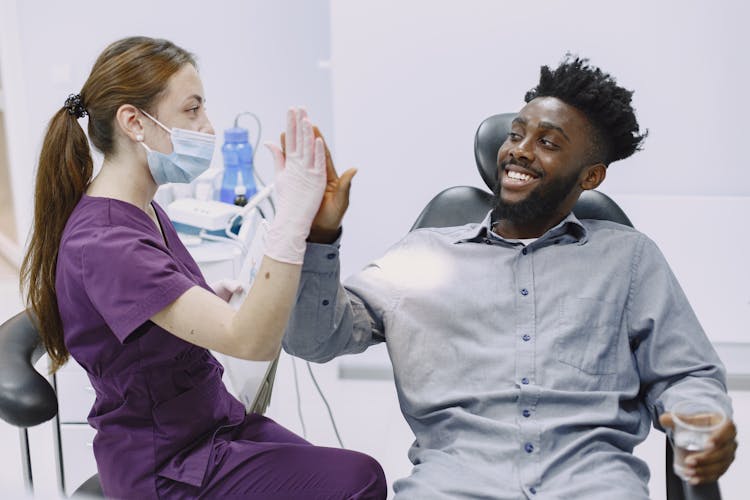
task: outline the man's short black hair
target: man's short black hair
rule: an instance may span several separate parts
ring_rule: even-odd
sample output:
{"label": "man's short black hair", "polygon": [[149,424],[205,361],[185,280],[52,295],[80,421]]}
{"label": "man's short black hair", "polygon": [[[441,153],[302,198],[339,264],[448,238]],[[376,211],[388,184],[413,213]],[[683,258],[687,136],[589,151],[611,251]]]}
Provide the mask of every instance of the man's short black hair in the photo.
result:
{"label": "man's short black hair", "polygon": [[628,157],[641,148],[648,131],[639,134],[639,128],[631,102],[633,92],[617,85],[615,79],[598,68],[588,65],[588,59],[584,59],[567,54],[565,60],[553,71],[546,65],[542,67],[539,84],[524,95],[527,103],[538,97],[554,97],[579,110],[587,117],[593,128],[592,148],[590,160],[608,165],[612,162]]}

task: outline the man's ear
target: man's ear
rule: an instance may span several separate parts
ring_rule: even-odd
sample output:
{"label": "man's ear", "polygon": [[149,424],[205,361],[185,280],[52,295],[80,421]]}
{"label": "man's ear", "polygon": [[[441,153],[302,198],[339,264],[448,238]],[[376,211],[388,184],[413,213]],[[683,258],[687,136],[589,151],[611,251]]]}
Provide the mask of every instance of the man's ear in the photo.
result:
{"label": "man's ear", "polygon": [[115,121],[117,129],[124,135],[131,139],[131,140],[139,142],[143,140],[144,130],[141,114],[135,106],[128,104],[123,104],[118,109],[115,116]]}
{"label": "man's ear", "polygon": [[596,188],[603,182],[606,177],[607,167],[602,163],[599,163],[589,166],[584,169],[583,176],[580,185],[583,190],[591,190]]}

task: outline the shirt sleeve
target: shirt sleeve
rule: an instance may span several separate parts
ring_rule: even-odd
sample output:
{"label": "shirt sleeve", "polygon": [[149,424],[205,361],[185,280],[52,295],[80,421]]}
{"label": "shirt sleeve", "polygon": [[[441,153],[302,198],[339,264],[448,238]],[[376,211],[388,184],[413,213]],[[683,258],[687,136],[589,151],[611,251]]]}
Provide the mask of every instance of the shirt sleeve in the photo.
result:
{"label": "shirt sleeve", "polygon": [[633,262],[634,271],[626,311],[626,318],[647,405],[655,426],[661,428],[658,422],[659,415],[670,410],[676,402],[685,399],[716,402],[730,417],[732,408],[726,387],[725,369],[711,343],[706,335],[677,280],[663,255],[654,242],[644,236]]}
{"label": "shirt sleeve", "polygon": [[338,242],[331,245],[308,244],[302,271],[301,282],[296,303],[283,342],[284,349],[290,354],[315,362],[326,362],[341,354],[350,354],[362,352],[370,346],[385,340],[384,318],[395,306],[397,295],[393,282],[385,278],[379,261],[372,263],[346,281],[345,286],[340,283],[340,267]]}
{"label": "shirt sleeve", "polygon": [[118,226],[109,228],[97,234],[82,249],[82,271],[84,288],[91,302],[120,342],[124,344],[131,333],[193,286],[198,285],[182,273],[175,259],[162,241],[139,230]]}

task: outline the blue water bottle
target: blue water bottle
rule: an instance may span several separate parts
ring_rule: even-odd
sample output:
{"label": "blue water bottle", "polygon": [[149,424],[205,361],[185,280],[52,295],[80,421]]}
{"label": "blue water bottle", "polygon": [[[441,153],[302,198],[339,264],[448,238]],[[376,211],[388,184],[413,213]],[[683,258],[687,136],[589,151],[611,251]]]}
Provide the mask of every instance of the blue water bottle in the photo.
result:
{"label": "blue water bottle", "polygon": [[[233,127],[225,130],[224,135],[224,143],[222,148],[224,168],[219,200],[226,203],[234,203],[236,189],[238,181],[243,183],[245,187],[245,195],[248,200],[256,194],[257,190],[253,174],[253,148],[248,142],[249,135],[248,130],[237,126],[238,116]],[[241,177],[237,175],[240,171],[242,173]]]}

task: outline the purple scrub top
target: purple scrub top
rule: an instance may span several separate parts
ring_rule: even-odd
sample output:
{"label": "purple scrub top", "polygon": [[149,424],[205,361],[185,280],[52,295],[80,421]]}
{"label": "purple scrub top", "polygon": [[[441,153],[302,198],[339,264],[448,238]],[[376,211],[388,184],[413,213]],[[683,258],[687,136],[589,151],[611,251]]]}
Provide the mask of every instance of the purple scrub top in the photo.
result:
{"label": "purple scrub top", "polygon": [[153,221],[137,206],[118,200],[84,195],[71,214],[62,236],[56,270],[56,294],[64,331],[65,344],[71,355],[87,371],[97,398],[87,420],[97,431],[93,446],[101,483],[105,495],[118,498],[156,497],[157,475],[200,488],[212,457],[214,438],[219,431],[242,423],[245,417],[245,407],[227,391],[221,379],[224,367],[206,350],[182,340],[148,320],[194,285],[210,290],[197,265],[179,239],[166,214],[157,204],[152,203],[164,233],[164,239]]}

